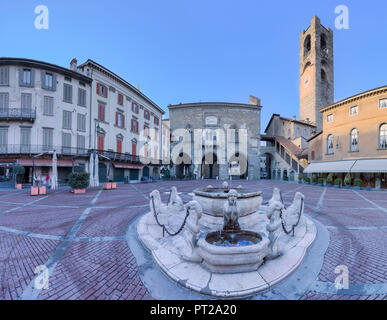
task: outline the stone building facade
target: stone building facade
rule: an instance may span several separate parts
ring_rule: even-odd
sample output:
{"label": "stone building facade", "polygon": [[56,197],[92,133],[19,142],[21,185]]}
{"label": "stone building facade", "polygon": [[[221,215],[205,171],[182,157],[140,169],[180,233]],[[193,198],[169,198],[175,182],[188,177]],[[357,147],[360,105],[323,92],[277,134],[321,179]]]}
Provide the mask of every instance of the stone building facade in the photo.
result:
{"label": "stone building facade", "polygon": [[320,22],[319,18],[316,16],[312,19],[311,24],[307,30],[303,30],[300,36],[300,120],[310,123],[316,126],[319,132],[322,128],[322,117],[320,109],[334,102],[334,65],[333,42],[333,31],[324,27]]}
{"label": "stone building facade", "polygon": [[[171,159],[173,163],[172,174],[179,177],[189,175],[201,178],[226,180],[230,177],[254,180],[260,179],[260,123],[261,109],[260,100],[251,96],[249,104],[227,103],[193,103],[174,105],[169,106],[171,137]],[[175,130],[182,130],[189,136],[183,142]]]}
{"label": "stone building facade", "polygon": [[[85,165],[88,159],[90,128],[89,114],[92,78],[78,72],[45,62],[21,58],[0,58],[0,175],[1,181],[9,181],[13,179],[12,172],[12,167],[17,164],[25,167],[25,174],[22,178],[23,183],[32,183],[32,169],[34,163],[34,176],[44,176],[51,173],[51,157],[48,152],[56,151],[58,155],[58,178],[60,183],[65,183],[74,164]],[[43,154],[36,158],[33,163],[32,156]]]}
{"label": "stone building facade", "polygon": [[308,173],[321,174],[324,178],[329,172],[341,178],[349,172],[353,178],[361,178],[365,184],[370,183],[371,187],[381,188],[387,188],[387,86],[370,90],[345,99],[325,107],[321,111],[323,119],[323,130],[321,134],[317,135],[310,140],[309,155],[309,162],[311,163],[307,169]]}

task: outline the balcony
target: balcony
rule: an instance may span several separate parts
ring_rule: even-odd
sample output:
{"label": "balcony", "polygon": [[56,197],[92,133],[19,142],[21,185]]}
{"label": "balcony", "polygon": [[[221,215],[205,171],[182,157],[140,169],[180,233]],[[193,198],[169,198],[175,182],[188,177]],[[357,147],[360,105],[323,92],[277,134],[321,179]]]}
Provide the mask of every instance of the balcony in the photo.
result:
{"label": "balcony", "polygon": [[59,146],[35,145],[17,145],[10,144],[6,145],[0,145],[0,155],[35,155],[56,150],[57,154],[60,155],[86,157],[90,155],[90,151],[88,149],[80,148],[75,148]]}
{"label": "balcony", "polygon": [[0,121],[23,121],[34,122],[36,119],[36,109],[18,108],[3,108],[5,109],[0,109]]}

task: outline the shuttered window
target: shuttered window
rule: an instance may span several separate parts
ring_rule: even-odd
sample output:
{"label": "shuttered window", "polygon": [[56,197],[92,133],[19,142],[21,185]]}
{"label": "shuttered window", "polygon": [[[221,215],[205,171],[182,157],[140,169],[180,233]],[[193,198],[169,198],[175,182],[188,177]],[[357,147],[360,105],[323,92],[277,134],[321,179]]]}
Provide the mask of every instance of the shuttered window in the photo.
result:
{"label": "shuttered window", "polygon": [[64,98],[63,96],[63,101],[68,103],[72,103],[72,85],[66,84],[65,82],[64,86],[64,90],[63,92]]}
{"label": "shuttered window", "polygon": [[98,150],[103,151],[104,149],[104,136],[102,135],[98,135]]}
{"label": "shuttered window", "polygon": [[63,129],[66,129],[71,130],[72,126],[72,112],[64,110],[63,113]]}
{"label": "shuttered window", "polygon": [[29,87],[33,87],[34,85],[35,72],[33,69],[29,69],[23,68],[24,69],[19,69],[19,84],[20,86]]}
{"label": "shuttered window", "polygon": [[43,148],[45,151],[49,151],[53,149],[53,129],[49,128],[43,128]]}
{"label": "shuttered window", "polygon": [[41,71],[41,87],[44,89],[52,91],[56,91],[56,82],[57,84],[56,76],[55,74],[43,71]]}
{"label": "shuttered window", "polygon": [[8,128],[0,128],[0,153],[7,153],[8,137]]}
{"label": "shuttered window", "polygon": [[78,105],[81,106],[86,107],[86,90],[79,88],[78,91]]}
{"label": "shuttered window", "polygon": [[21,128],[20,142],[21,148],[21,152],[24,153],[30,153],[31,137],[31,128]]}
{"label": "shuttered window", "polygon": [[132,143],[132,155],[135,156],[136,156],[137,150],[137,145],[134,143]]}
{"label": "shuttered window", "polygon": [[43,110],[43,114],[47,116],[53,116],[54,114],[54,99],[53,97],[45,96],[44,99]]}
{"label": "shuttered window", "polygon": [[63,133],[62,136],[62,152],[66,154],[70,154],[71,152],[71,134],[65,133]]}
{"label": "shuttered window", "polygon": [[23,111],[31,111],[32,101],[32,95],[27,93],[22,93],[21,96],[21,107]]}
{"label": "shuttered window", "polygon": [[122,113],[118,112],[116,112],[116,126],[120,128],[124,128],[125,126],[125,117]]}
{"label": "shuttered window", "polygon": [[0,93],[0,112],[7,112],[7,111],[9,107],[9,94],[7,93]]}
{"label": "shuttered window", "polygon": [[103,121],[105,121],[105,105],[101,104],[99,104],[98,109],[98,120]]}
{"label": "shuttered window", "polygon": [[77,117],[77,130],[82,132],[86,132],[86,115],[82,114],[79,114],[78,112]]}
{"label": "shuttered window", "polygon": [[0,67],[0,86],[8,86],[9,84],[9,67]]}
{"label": "shuttered window", "polygon": [[122,140],[118,139],[117,142],[117,153],[122,153]]}
{"label": "shuttered window", "polygon": [[78,151],[81,151],[85,149],[85,136],[81,135],[77,135],[77,145]]}

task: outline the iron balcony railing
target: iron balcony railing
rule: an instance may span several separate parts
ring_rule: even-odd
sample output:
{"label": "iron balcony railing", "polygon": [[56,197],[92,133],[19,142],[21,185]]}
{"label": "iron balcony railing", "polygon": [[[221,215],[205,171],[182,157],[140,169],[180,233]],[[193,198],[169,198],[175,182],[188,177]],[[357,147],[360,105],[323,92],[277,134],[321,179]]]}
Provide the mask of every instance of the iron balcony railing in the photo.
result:
{"label": "iron balcony railing", "polygon": [[27,121],[34,122],[36,119],[36,109],[26,108],[0,108],[0,120],[10,121],[14,120],[19,121]]}
{"label": "iron balcony railing", "polygon": [[[36,155],[47,152],[56,151],[58,155],[74,156],[79,157],[88,157],[95,151],[91,149],[72,147],[61,146],[39,145],[28,145],[18,144],[20,145],[10,144],[6,145],[2,144],[4,145],[0,145],[0,156],[7,155],[30,155],[28,156]],[[97,154],[101,155],[113,161],[120,161],[136,163],[148,164],[149,162],[152,164],[162,164],[162,160],[148,159],[142,156],[132,155],[128,153],[119,153],[112,151],[104,151],[96,150]]]}

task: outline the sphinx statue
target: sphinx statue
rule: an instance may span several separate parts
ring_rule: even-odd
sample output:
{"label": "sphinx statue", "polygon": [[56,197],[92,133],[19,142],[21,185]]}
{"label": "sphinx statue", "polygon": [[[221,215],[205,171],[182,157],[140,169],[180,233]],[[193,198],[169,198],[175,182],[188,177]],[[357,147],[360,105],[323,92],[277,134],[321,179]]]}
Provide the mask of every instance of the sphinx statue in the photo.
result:
{"label": "sphinx statue", "polygon": [[297,192],[292,203],[283,213],[282,218],[284,225],[287,234],[294,236],[294,229],[303,223],[304,201],[304,195],[298,192]]}
{"label": "sphinx statue", "polygon": [[238,221],[239,217],[239,214],[240,210],[237,201],[238,197],[238,193],[235,189],[231,189],[228,194],[228,201],[224,204],[223,211],[224,222],[224,226],[223,230],[226,231],[238,231],[240,230],[240,226]]}
{"label": "sphinx statue", "polygon": [[168,205],[168,206],[172,213],[178,213],[183,211],[184,209],[184,204],[181,198],[178,194],[177,189],[174,185],[171,189],[171,193],[170,198]]}
{"label": "sphinx statue", "polygon": [[274,188],[272,197],[269,201],[266,213],[269,220],[269,222],[266,227],[268,235],[270,241],[269,250],[268,256],[267,254],[266,259],[273,259],[277,257],[281,254],[279,239],[282,234],[283,234],[281,218],[281,212],[284,208],[284,205],[282,201],[280,191],[278,188]]}
{"label": "sphinx statue", "polygon": [[164,204],[161,200],[160,192],[157,190],[155,190],[150,193],[150,209],[152,214],[149,218],[148,223],[158,224],[157,223],[156,218],[156,216],[159,223],[166,226],[168,225],[168,214],[169,210],[168,206]]}

